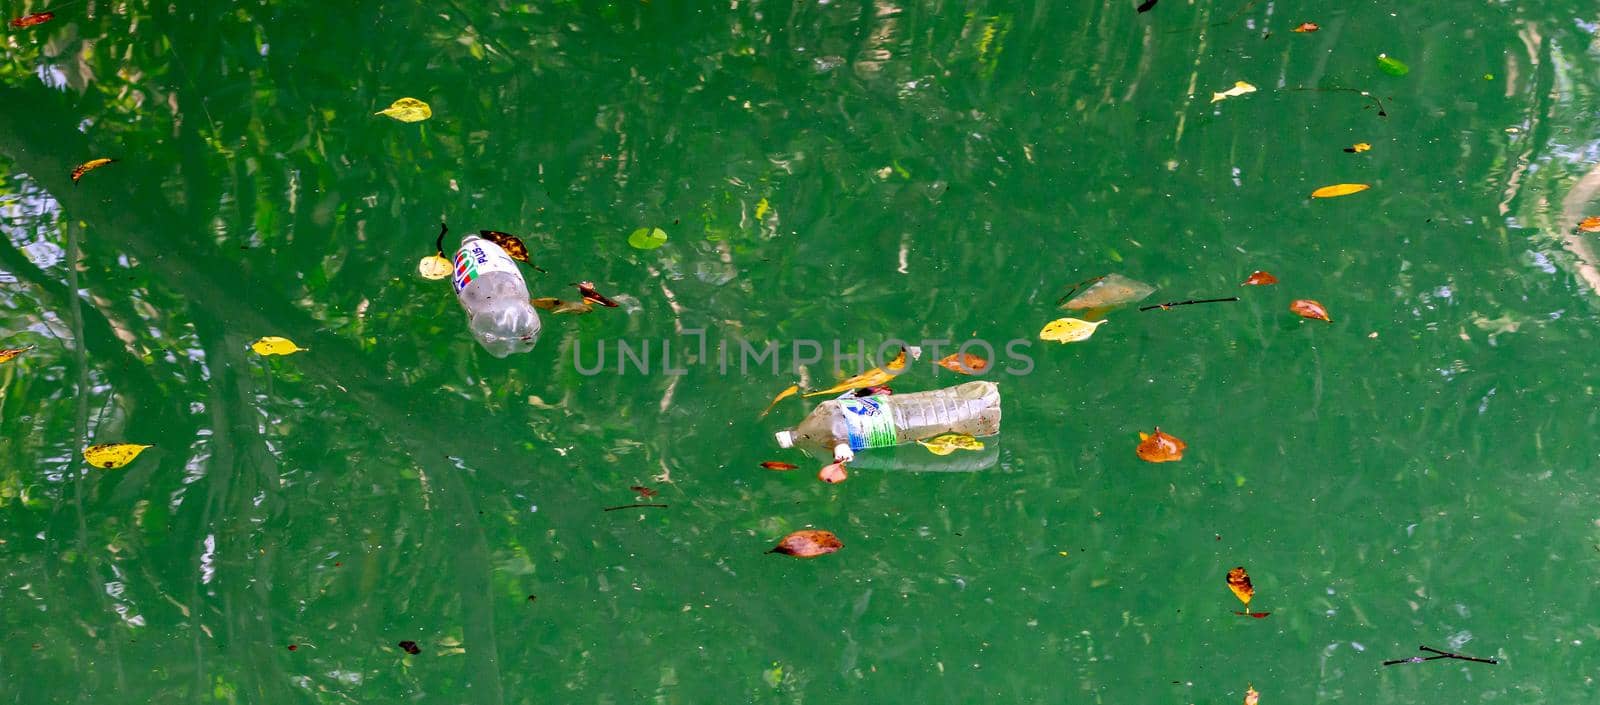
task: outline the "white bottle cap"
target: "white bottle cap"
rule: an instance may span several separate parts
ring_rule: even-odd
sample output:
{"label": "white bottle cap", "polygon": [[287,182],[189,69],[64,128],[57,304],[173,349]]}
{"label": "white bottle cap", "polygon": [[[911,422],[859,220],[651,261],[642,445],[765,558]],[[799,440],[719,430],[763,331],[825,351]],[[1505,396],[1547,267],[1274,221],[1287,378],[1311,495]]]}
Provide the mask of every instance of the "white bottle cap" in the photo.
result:
{"label": "white bottle cap", "polygon": [[780,431],[775,434],[778,445],[782,448],[788,449],[793,447],[794,440],[792,431],[784,430],[786,431]]}
{"label": "white bottle cap", "polygon": [[848,443],[842,443],[835,446],[834,451],[834,458],[836,462],[841,463],[849,462],[854,459],[854,455],[853,451]]}

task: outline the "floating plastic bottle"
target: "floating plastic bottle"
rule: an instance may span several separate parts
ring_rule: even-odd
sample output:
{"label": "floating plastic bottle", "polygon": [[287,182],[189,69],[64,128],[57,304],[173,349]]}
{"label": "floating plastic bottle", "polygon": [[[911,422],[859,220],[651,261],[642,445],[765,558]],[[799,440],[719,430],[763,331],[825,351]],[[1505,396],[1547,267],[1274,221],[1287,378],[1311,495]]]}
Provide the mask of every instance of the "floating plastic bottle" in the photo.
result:
{"label": "floating plastic bottle", "polygon": [[777,443],[784,448],[799,446],[816,449],[832,449],[836,461],[853,460],[855,450],[888,447],[930,438],[945,433],[967,434],[976,437],[993,435],[999,432],[1001,407],[997,383],[987,381],[975,381],[948,388],[916,393],[833,399],[819,404],[795,429],[777,432]]}
{"label": "floating plastic bottle", "polygon": [[525,281],[514,260],[499,246],[476,235],[466,236],[454,259],[454,286],[460,302],[467,313],[469,327],[475,339],[492,355],[503,358],[511,354],[532,350],[542,327],[536,311],[531,304]]}

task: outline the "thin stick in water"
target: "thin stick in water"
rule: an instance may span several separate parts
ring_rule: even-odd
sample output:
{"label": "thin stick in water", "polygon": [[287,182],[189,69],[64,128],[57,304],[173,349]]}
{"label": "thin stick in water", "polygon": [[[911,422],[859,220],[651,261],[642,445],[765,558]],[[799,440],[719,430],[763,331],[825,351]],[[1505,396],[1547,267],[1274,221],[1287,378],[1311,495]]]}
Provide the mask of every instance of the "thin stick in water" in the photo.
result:
{"label": "thin stick in water", "polygon": [[632,508],[667,508],[668,504],[637,503],[605,508],[603,511],[608,512]]}
{"label": "thin stick in water", "polygon": [[1170,302],[1140,307],[1139,311],[1147,311],[1157,309],[1165,310],[1177,306],[1225,302],[1235,302],[1240,300],[1239,297],[1228,297],[1222,298],[1194,300],[1193,299],[1179,302]]}

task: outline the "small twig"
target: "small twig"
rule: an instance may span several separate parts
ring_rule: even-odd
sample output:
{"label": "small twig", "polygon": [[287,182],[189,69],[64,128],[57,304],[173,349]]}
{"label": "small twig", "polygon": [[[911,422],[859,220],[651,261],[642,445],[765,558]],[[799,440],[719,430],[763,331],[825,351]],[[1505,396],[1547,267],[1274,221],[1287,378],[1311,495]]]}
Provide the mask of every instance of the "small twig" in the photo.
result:
{"label": "small twig", "polygon": [[436,241],[436,249],[440,257],[444,256],[443,244],[444,238],[448,231],[447,226],[444,222],[441,222],[441,230]]}
{"label": "small twig", "polygon": [[605,508],[603,511],[607,512],[632,508],[667,508],[668,504],[639,503],[630,504]]}
{"label": "small twig", "polygon": [[1355,93],[1374,102],[1377,108],[1377,115],[1380,117],[1387,117],[1387,113],[1380,98],[1367,91],[1354,88],[1342,87],[1331,87],[1327,88],[1309,87],[1291,87],[1283,90],[1296,91],[1335,92],[1348,92]]}
{"label": "small twig", "polygon": [[1201,304],[1224,302],[1235,302],[1240,300],[1239,297],[1228,297],[1221,298],[1194,300],[1193,299],[1179,302],[1170,302],[1140,307],[1139,311],[1146,311],[1156,309],[1160,309],[1165,310],[1177,306]]}
{"label": "small twig", "polygon": [[1437,655],[1425,657],[1418,656],[1414,657],[1384,661],[1382,665],[1387,666],[1405,663],[1415,663],[1443,659],[1451,659],[1490,664],[1498,664],[1498,660],[1492,659],[1466,656],[1436,649],[1423,645],[1418,648],[1423,651],[1432,653]]}

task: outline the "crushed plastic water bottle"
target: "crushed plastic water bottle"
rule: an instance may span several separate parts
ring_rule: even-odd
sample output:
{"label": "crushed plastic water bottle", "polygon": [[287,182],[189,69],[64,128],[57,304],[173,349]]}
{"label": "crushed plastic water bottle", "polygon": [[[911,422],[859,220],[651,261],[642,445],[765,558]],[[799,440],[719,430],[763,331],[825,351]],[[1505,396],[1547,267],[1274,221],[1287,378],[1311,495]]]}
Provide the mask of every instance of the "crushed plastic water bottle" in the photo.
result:
{"label": "crushed plastic water bottle", "polygon": [[833,399],[819,404],[795,429],[777,432],[777,443],[784,448],[799,446],[816,449],[831,449],[837,462],[850,461],[857,450],[886,447],[922,440],[947,433],[967,434],[978,438],[999,433],[1001,414],[1000,397],[997,384],[989,381],[975,381],[943,389],[914,393]]}
{"label": "crushed plastic water bottle", "polygon": [[513,353],[526,352],[534,347],[541,329],[541,322],[530,300],[525,280],[515,261],[499,246],[476,235],[467,235],[454,258],[454,286],[460,302],[467,313],[469,327],[475,339],[493,356],[503,358]]}

